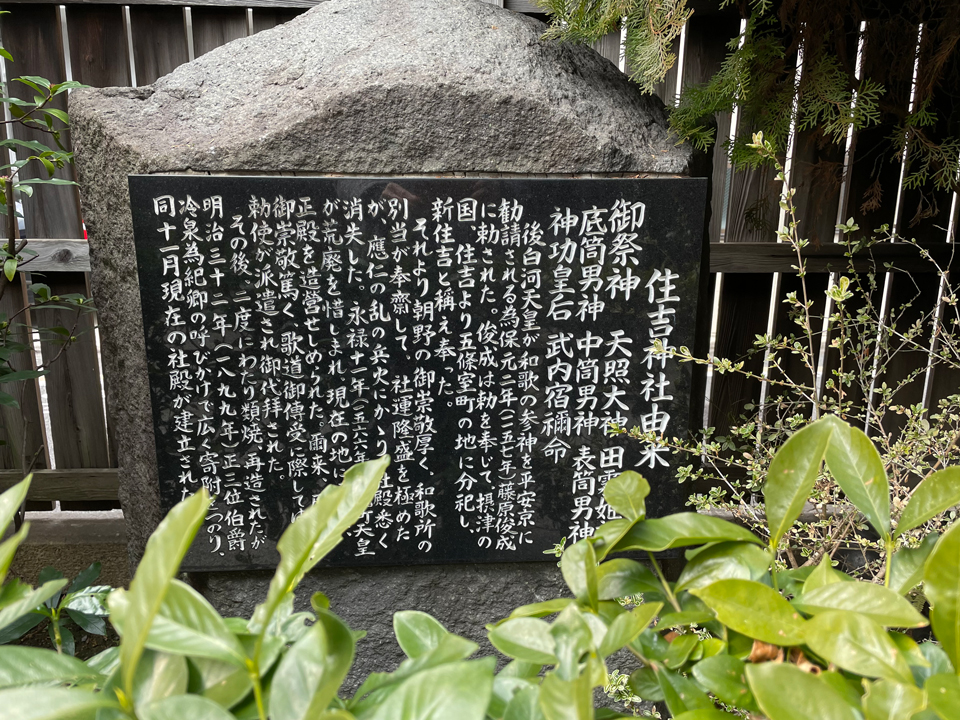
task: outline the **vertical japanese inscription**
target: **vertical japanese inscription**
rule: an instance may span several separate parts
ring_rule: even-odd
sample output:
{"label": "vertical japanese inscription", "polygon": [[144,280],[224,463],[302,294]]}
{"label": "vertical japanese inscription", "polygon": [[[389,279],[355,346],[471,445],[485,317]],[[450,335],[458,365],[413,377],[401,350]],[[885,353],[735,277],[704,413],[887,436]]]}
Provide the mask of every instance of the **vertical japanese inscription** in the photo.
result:
{"label": "vertical japanese inscription", "polygon": [[697,180],[513,180],[273,178],[133,175],[130,182],[163,503],[168,507],[204,485],[217,497],[186,563],[193,569],[271,566],[281,530],[353,463],[389,452],[394,461],[372,505],[331,559],[341,565],[544,559],[542,553],[565,535],[576,541],[615,516],[601,496],[605,482],[626,468],[643,472],[665,500],[651,515],[679,510],[669,453],[606,433],[611,423],[672,435],[687,432],[690,372],[665,351],[694,341],[705,183]]}

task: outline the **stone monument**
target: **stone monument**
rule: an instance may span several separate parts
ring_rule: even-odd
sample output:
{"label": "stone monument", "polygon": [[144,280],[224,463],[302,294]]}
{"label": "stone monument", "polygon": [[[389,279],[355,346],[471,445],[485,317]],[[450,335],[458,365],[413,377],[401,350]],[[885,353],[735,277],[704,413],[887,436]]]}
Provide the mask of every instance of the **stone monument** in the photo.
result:
{"label": "stone monument", "polygon": [[[284,25],[222,46],[145,88],[109,88],[74,92],[70,105],[85,219],[90,233],[93,293],[99,309],[108,397],[117,430],[121,482],[120,497],[128,525],[131,559],[136,559],[162,515],[153,414],[128,179],[130,175],[228,176],[439,177],[494,178],[588,176],[615,178],[628,176],[679,177],[696,175],[691,148],[674,145],[660,100],[642,95],[615,67],[588,48],[542,42],[543,24],[477,0],[332,0]],[[392,639],[391,612],[414,608],[433,614],[451,630],[482,640],[483,623],[498,619],[515,606],[559,595],[563,585],[554,560],[541,563],[453,564],[411,566],[324,568],[305,579],[299,599],[304,604],[313,590],[322,589],[350,625],[368,632],[353,677],[394,667],[402,655]],[[247,615],[265,592],[269,571],[195,573],[191,580],[226,615]]]}

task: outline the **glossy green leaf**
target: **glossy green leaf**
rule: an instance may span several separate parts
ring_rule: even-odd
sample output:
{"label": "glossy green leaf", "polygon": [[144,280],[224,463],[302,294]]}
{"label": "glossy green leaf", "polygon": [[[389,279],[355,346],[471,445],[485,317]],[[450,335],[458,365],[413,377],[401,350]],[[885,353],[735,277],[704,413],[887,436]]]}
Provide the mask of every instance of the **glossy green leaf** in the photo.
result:
{"label": "glossy green leaf", "polygon": [[879,624],[888,627],[899,627],[914,628],[926,626],[928,622],[907,600],[888,588],[868,582],[840,582],[815,588],[794,599],[792,604],[806,614],[815,615],[832,610],[843,610],[860,613],[869,617]]}
{"label": "glossy green leaf", "polygon": [[565,581],[578,600],[587,604],[596,611],[598,599],[597,559],[591,541],[586,539],[578,542],[566,549],[561,558],[561,570]]}
{"label": "glossy green leaf", "polygon": [[885,678],[896,682],[913,683],[912,674],[904,657],[896,645],[889,637],[883,627],[868,617],[854,612],[828,611],[813,617],[806,625],[806,644],[817,655],[845,670],[870,678]]}
{"label": "glossy green leaf", "polygon": [[7,280],[12,283],[16,275],[18,263],[17,258],[7,258],[3,264],[3,273]]}
{"label": "glossy green leaf", "polygon": [[931,606],[930,617],[935,636],[955,667],[960,667],[960,523],[954,523],[938,541],[925,563],[924,576],[924,592]]}
{"label": "glossy green leaf", "polygon": [[672,715],[676,716],[689,711],[700,709],[714,709],[715,705],[705,693],[697,687],[692,680],[680,674],[664,669],[660,669],[657,676],[668,709]]}
{"label": "glossy green leaf", "polygon": [[719,518],[687,512],[670,515],[657,519],[648,520],[636,523],[617,544],[613,551],[620,552],[635,550],[658,552],[668,549],[721,541],[739,541],[763,544],[761,540],[744,528]]}
{"label": "glossy green leaf", "polygon": [[562,612],[550,627],[550,633],[554,640],[554,653],[557,658],[557,666],[554,673],[563,680],[574,680],[580,673],[580,659],[593,648],[594,634],[587,620],[588,615],[581,612],[577,606],[570,606]]}
{"label": "glossy green leaf", "polygon": [[633,672],[628,681],[628,686],[635,695],[646,701],[653,702],[660,702],[664,700],[664,696],[656,673],[652,667],[644,667]]}
{"label": "glossy green leaf", "polygon": [[931,663],[926,659],[919,646],[912,638],[903,633],[895,631],[888,631],[888,636],[898,648],[911,668],[917,666],[927,668],[931,668]]}
{"label": "glossy green leaf", "polygon": [[604,498],[608,505],[620,515],[631,521],[641,520],[645,518],[645,497],[650,493],[650,486],[640,474],[633,471],[626,471],[607,482],[603,492]]}
{"label": "glossy green leaf", "polygon": [[889,485],[882,459],[874,444],[864,432],[847,424],[833,415],[823,419],[835,427],[826,450],[826,463],[832,475],[849,500],[859,509],[882,538],[890,539],[890,496]]}
{"label": "glossy green leaf", "polygon": [[30,524],[25,522],[20,529],[0,544],[0,585],[4,581],[6,577],[13,559],[19,547],[28,535]]}
{"label": "glossy green leaf", "polygon": [[69,593],[76,593],[91,587],[98,578],[100,574],[102,565],[99,561],[96,561],[78,574],[70,585],[67,591]]}
{"label": "glossy green leaf", "polygon": [[745,670],[748,684],[761,710],[771,720],[860,720],[859,712],[848,704],[843,697],[827,683],[789,663],[748,664]]}
{"label": "glossy green leaf", "polygon": [[593,706],[593,689],[589,676],[585,673],[571,680],[563,680],[555,673],[547,673],[540,687],[539,698],[540,709],[546,720],[593,720],[594,713]]}
{"label": "glossy green leaf", "polygon": [[663,589],[659,580],[650,568],[634,560],[623,558],[617,558],[603,563],[597,568],[598,594],[600,600],[612,600],[637,594],[662,593]]}
{"label": "glossy green leaf", "polygon": [[745,672],[745,662],[728,655],[720,654],[701,661],[695,664],[692,669],[693,675],[700,684],[724,703],[743,709],[756,710],[756,705],[751,692],[747,684]]}
{"label": "glossy green leaf", "polygon": [[555,641],[550,632],[550,625],[542,620],[531,618],[518,618],[507,622],[495,628],[488,633],[488,638],[495,648],[507,656],[532,663],[541,664],[556,664],[558,660],[555,654]]}
{"label": "glossy green leaf", "polygon": [[451,663],[418,673],[403,682],[390,696],[389,702],[381,703],[370,716],[370,720],[460,720],[484,720],[492,693],[495,658],[489,657],[481,660]]}
{"label": "glossy green leaf", "polygon": [[239,668],[234,665],[205,658],[188,658],[189,679],[188,684],[188,693],[205,697],[228,709],[236,705],[251,693],[253,687],[249,672],[246,668]]}
{"label": "glossy green leaf", "polygon": [[399,645],[406,655],[411,658],[415,658],[427,653],[434,649],[448,632],[441,623],[428,614],[420,611],[399,611],[394,614],[393,623],[394,631]]}
{"label": "glossy green leaf", "polygon": [[535,686],[535,682],[530,679],[506,675],[499,673],[494,679],[491,702],[487,710],[487,715],[493,718],[502,718],[509,704],[515,695],[522,690]]}
{"label": "glossy green leaf", "polygon": [[923,578],[924,564],[927,558],[934,548],[939,537],[937,533],[931,533],[924,538],[919,547],[915,548],[902,548],[894,553],[891,560],[890,589],[900,595],[904,595],[918,585]]}
{"label": "glossy green leaf", "polygon": [[234,720],[234,716],[215,702],[203,697],[190,695],[177,695],[138,709],[137,713],[140,720]]}
{"label": "glossy green leaf", "polygon": [[118,703],[105,693],[93,693],[78,689],[46,688],[41,692],[34,687],[10,689],[0,691],[0,705],[5,717],[18,720],[84,720],[88,718],[94,718],[99,710],[118,709]]}
{"label": "glossy green leaf", "polygon": [[23,503],[26,499],[33,476],[29,474],[21,481],[11,487],[0,495],[0,537],[4,534]]}
{"label": "glossy green leaf", "polygon": [[925,686],[930,708],[943,720],[957,720],[960,716],[960,678],[953,674],[938,674],[929,678]]}
{"label": "glossy green leaf", "polygon": [[559,612],[576,601],[571,598],[559,598],[551,600],[521,606],[513,610],[507,618],[496,623],[487,626],[488,630],[510,619],[525,617],[543,618]]}
{"label": "glossy green leaf", "polygon": [[780,540],[798,517],[812,490],[835,428],[832,418],[825,418],[801,429],[792,435],[777,452],[771,462],[763,492],[770,536],[770,547],[776,548]]}
{"label": "glossy green leaf", "polygon": [[103,617],[78,611],[71,608],[66,608],[66,614],[72,620],[83,630],[88,633],[101,636],[106,634],[106,623]]}
{"label": "glossy green leaf", "polygon": [[133,691],[130,697],[138,709],[172,696],[185,694],[189,682],[189,671],[185,660],[182,656],[163,653],[146,649],[142,655],[133,678]]}
{"label": "glossy green leaf", "polygon": [[355,645],[350,629],[338,618],[328,611],[320,611],[315,623],[303,637],[289,649],[281,661],[273,678],[269,712],[271,720],[310,720],[326,708],[336,694],[353,661]]}
{"label": "glossy green leaf", "polygon": [[[829,555],[825,554],[820,562],[809,575],[802,585],[802,592],[805,593],[824,586],[847,581],[849,577],[842,573],[833,569],[831,559]],[[796,595],[802,594],[799,591]]]}
{"label": "glossy green leaf", "polygon": [[539,685],[532,685],[516,692],[506,707],[503,716],[503,720],[545,720],[539,704]]}
{"label": "glossy green leaf", "polygon": [[100,673],[74,657],[58,654],[55,651],[25,646],[2,646],[0,650],[0,689],[27,685],[48,684],[71,684],[96,681],[102,679]]}
{"label": "glossy green leaf", "polygon": [[285,530],[277,544],[281,560],[269,585],[267,598],[263,604],[258,605],[250,622],[251,632],[261,632],[269,623],[276,610],[295,589],[306,572],[311,569],[342,540],[342,534],[360,517],[374,497],[384,473],[390,462],[389,456],[357,464],[346,471],[343,482],[339,485],[329,485],[324,488],[314,504],[306,510]]}
{"label": "glossy green leaf", "polygon": [[47,582],[35,589],[25,588],[27,592],[6,604],[0,603],[0,628],[5,628],[25,614],[40,606],[60,591],[67,583],[67,579],[58,579]]}
{"label": "glossy green leaf", "polygon": [[623,518],[619,518],[605,523],[598,528],[591,537],[598,562],[603,560],[606,556],[615,550],[617,545],[622,538],[637,522]]}
{"label": "glossy green leaf", "polygon": [[121,619],[124,629],[120,652],[122,687],[129,697],[133,696],[134,677],[154,620],[161,608],[166,592],[204,517],[211,500],[205,488],[198,493],[176,505],[161,522],[148,541],[144,555],[131,582],[129,591],[115,591],[108,599],[108,605],[113,615],[116,601],[122,601]]}
{"label": "glossy green leaf", "polygon": [[114,646],[98,653],[87,660],[85,664],[93,671],[105,676],[112,674],[119,666],[119,647]]}
{"label": "glossy green leaf", "polygon": [[599,647],[599,653],[602,657],[606,657],[626,646],[639,636],[642,631],[646,628],[663,607],[662,603],[642,604],[630,611],[618,615],[610,625]]}
{"label": "glossy green leaf", "polygon": [[722,542],[711,546],[700,552],[685,566],[677,582],[676,591],[703,587],[719,580],[733,579],[760,580],[767,572],[770,562],[770,555],[768,551],[752,543],[734,542]]}
{"label": "glossy green leaf", "polygon": [[924,708],[926,701],[924,692],[912,684],[908,685],[887,680],[882,680],[868,684],[866,693],[863,697],[863,707],[866,720],[907,720]]}
{"label": "glossy green leaf", "polygon": [[960,467],[950,467],[935,472],[923,480],[914,491],[900,518],[895,532],[897,536],[924,523],[960,503]]}
{"label": "glossy green leaf", "polygon": [[799,612],[775,590],[768,586],[749,580],[730,579],[716,582],[708,586],[690,591],[716,612],[719,621],[739,633],[769,643],[783,646],[798,645],[804,642],[805,622]]}
{"label": "glossy green leaf", "polygon": [[735,716],[716,709],[699,709],[686,712],[676,716],[674,720],[729,720]]}
{"label": "glossy green leaf", "polygon": [[862,679],[854,677],[847,677],[840,672],[835,670],[827,670],[822,672],[818,675],[819,679],[827,684],[846,700],[847,704],[857,708],[861,706],[861,697],[864,691],[862,684]]}
{"label": "glossy green leaf", "polygon": [[670,646],[663,660],[664,665],[671,670],[677,670],[683,666],[694,651],[700,641],[696,635],[690,634],[677,636],[670,642]]}

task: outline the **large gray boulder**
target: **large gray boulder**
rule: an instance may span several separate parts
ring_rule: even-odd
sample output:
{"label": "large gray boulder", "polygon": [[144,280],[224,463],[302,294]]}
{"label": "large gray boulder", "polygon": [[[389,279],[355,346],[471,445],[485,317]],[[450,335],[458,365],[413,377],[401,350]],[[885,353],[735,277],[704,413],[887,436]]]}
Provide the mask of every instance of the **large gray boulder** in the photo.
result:
{"label": "large gray boulder", "polygon": [[[132,558],[136,559],[160,518],[154,439],[127,182],[127,174],[186,172],[223,173],[270,173],[287,172],[390,175],[443,174],[692,173],[690,148],[674,146],[660,100],[642,95],[615,67],[588,48],[542,42],[543,24],[477,0],[332,0],[279,27],[231,43],[182,66],[150,87],[93,89],[73,92],[70,104],[85,220],[90,234],[93,290],[100,314],[108,397],[118,437],[121,489]],[[374,658],[364,652],[355,676],[395,666],[399,650],[389,640],[389,609],[421,609],[435,614],[453,630],[480,637],[483,621],[496,619],[515,606],[561,594],[559,573],[553,562],[507,566],[446,566],[322,571],[307,579],[306,586],[331,590],[335,607],[354,627],[375,629],[369,641],[384,650]],[[265,591],[267,575],[250,572],[243,577],[216,573],[196,580],[218,605],[234,613],[248,613]]]}

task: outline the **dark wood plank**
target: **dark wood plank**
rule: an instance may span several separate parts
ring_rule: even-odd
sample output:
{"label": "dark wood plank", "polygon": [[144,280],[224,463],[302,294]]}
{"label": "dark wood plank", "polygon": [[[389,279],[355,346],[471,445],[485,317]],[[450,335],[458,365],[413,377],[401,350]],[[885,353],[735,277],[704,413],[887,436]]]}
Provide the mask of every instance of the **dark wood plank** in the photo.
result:
{"label": "dark wood plank", "polygon": [[619,68],[621,34],[619,30],[609,33],[591,45],[596,52],[608,60],[615,66]]}
{"label": "dark wood plank", "polygon": [[[87,501],[97,500],[104,501],[116,500],[119,486],[119,471],[114,468],[98,468],[79,470],[42,470],[34,472],[28,496],[29,500],[46,501],[68,500]],[[7,490],[23,478],[19,473],[10,471],[0,471],[0,491]]]}
{"label": "dark wood plank", "polygon": [[137,84],[141,86],[151,84],[161,77],[171,72],[189,59],[186,33],[182,8],[173,7],[155,7],[133,6],[130,10]]}
{"label": "dark wood plank", "polygon": [[127,41],[122,8],[114,5],[71,5],[66,8],[67,23],[73,79],[94,87],[129,86],[131,83]]}
{"label": "dark wood plank", "polygon": [[[884,273],[889,263],[893,272],[930,273],[931,263],[922,256],[921,251],[927,252],[943,268],[960,269],[960,253],[955,253],[954,248],[946,243],[915,245],[908,243],[882,243],[857,253],[853,259],[854,269],[858,272],[876,271]],[[739,273],[793,273],[797,262],[796,255],[789,244],[768,242],[764,243],[734,244],[722,243],[711,245],[710,272]],[[818,247],[804,248],[803,255],[807,262],[807,271],[812,273],[845,272],[849,271],[849,259],[845,257],[846,248],[844,244],[831,243]]]}
{"label": "dark wood plank", "polygon": [[[20,6],[2,19],[2,31],[5,47],[14,57],[14,64],[4,60],[8,78],[30,75],[43,77],[53,82],[63,82],[66,78],[60,36],[59,12],[55,4]],[[78,190],[73,186],[42,186],[35,186],[33,198],[24,198],[24,217],[27,237],[80,237],[80,211]],[[56,143],[49,134],[26,128],[17,123],[12,126],[13,135],[18,139],[39,141],[52,148],[56,148]],[[32,100],[35,91],[20,83],[10,81],[7,86],[14,96]],[[48,177],[41,164],[34,162],[25,167],[20,178]],[[55,172],[57,177],[68,180],[74,180],[72,165]],[[66,111],[66,95],[62,94],[52,102],[51,107]],[[62,141],[69,148],[69,133],[64,133]]]}
{"label": "dark wood plank", "polygon": [[269,29],[293,19],[300,14],[302,14],[303,10],[285,9],[254,8],[253,15],[253,29],[254,33]]}
{"label": "dark wood plank", "polygon": [[[0,389],[14,396],[20,404],[20,408],[0,406],[0,439],[3,443],[0,447],[0,468],[13,470],[27,467],[37,450],[44,445],[43,427],[36,381],[24,381],[17,383],[0,384]],[[18,275],[0,299],[0,315],[10,319],[24,307],[24,297],[22,285],[22,275]],[[27,321],[26,316],[22,314],[13,321],[17,326],[11,332],[11,340],[24,345],[29,344],[29,336],[25,325]],[[34,369],[33,353],[29,351],[14,354],[10,363],[17,371]],[[37,467],[47,467],[46,454],[41,452]]]}
{"label": "dark wood plank", "polygon": [[247,14],[245,8],[215,8],[197,7],[192,10],[192,18],[195,54],[198,57],[230,41],[247,36]]}
{"label": "dark wood plank", "polygon": [[[94,320],[90,313],[67,310],[54,310],[39,308],[33,314],[35,327],[40,328],[42,360],[50,371],[45,377],[54,452],[58,469],[107,467],[109,462],[100,375],[96,344],[93,332]],[[57,273],[42,278],[50,287],[52,294],[87,293],[86,281],[82,273]],[[61,337],[48,329],[54,327],[63,328],[78,340],[65,346]],[[40,280],[35,274],[33,280]]]}

